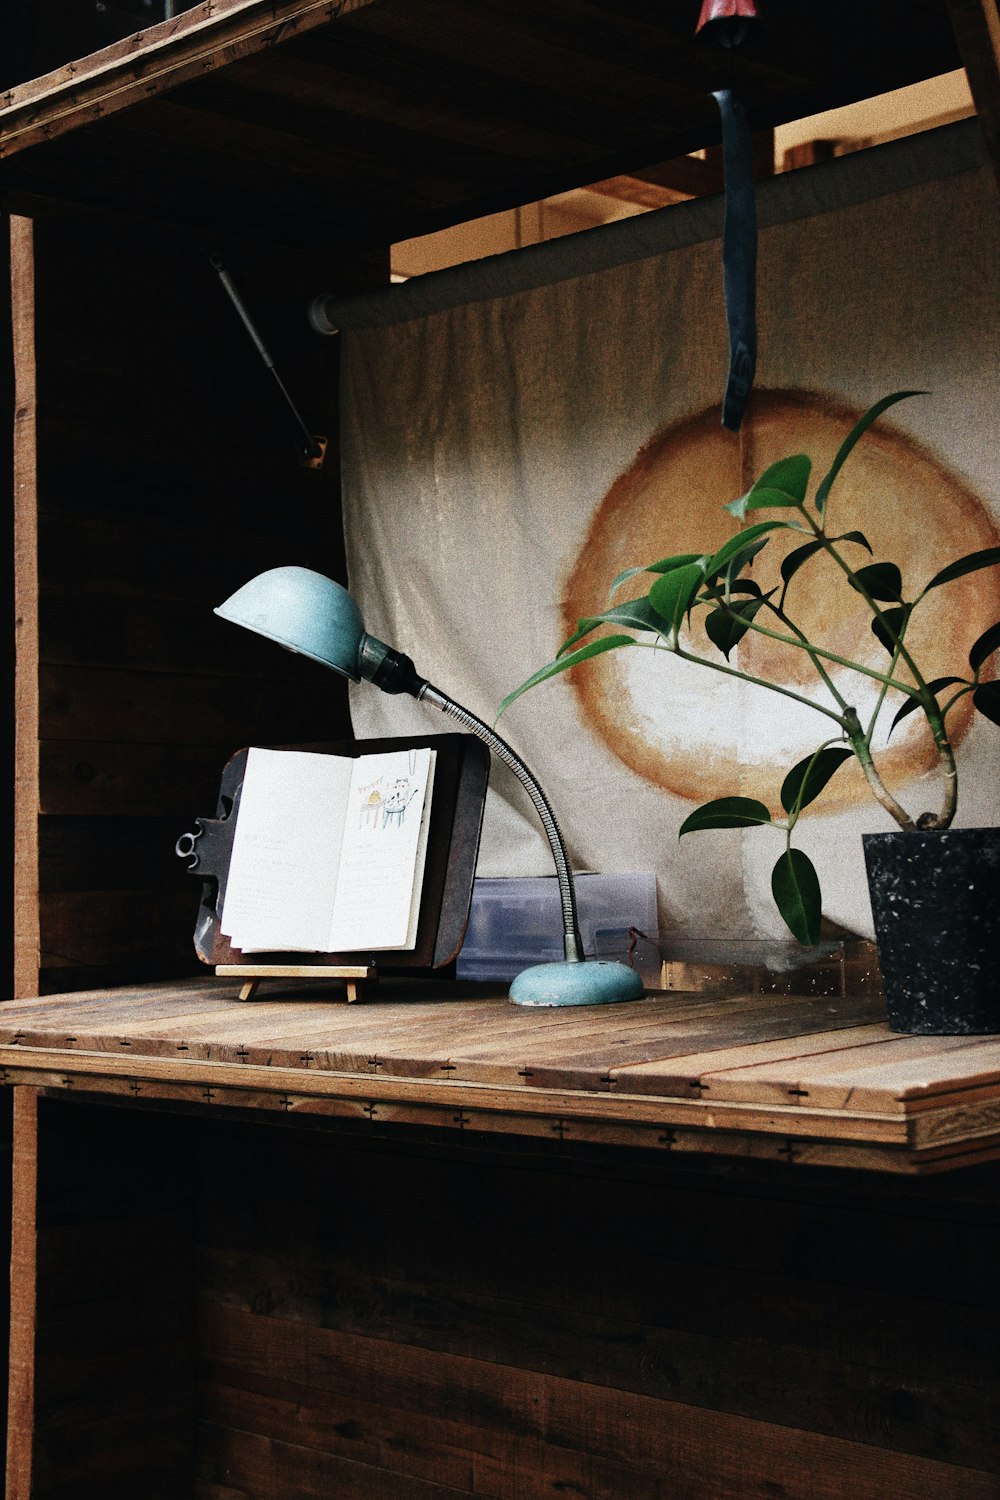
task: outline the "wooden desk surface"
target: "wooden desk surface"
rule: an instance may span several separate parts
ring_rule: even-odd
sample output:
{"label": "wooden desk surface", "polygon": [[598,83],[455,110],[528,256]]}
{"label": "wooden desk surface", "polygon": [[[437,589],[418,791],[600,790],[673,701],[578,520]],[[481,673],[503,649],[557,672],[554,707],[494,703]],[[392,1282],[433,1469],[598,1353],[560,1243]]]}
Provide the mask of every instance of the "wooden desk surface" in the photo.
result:
{"label": "wooden desk surface", "polygon": [[921,1037],[890,1034],[876,999],[660,993],[623,1005],[549,1010],[519,1009],[491,987],[388,983],[369,1001],[349,1006],[316,984],[293,994],[266,985],[250,1003],[238,1001],[239,982],[215,979],[75,993],[0,1005],[0,1080],[62,1091],[477,1131],[905,1172],[936,1171],[1000,1157],[1000,1037]]}

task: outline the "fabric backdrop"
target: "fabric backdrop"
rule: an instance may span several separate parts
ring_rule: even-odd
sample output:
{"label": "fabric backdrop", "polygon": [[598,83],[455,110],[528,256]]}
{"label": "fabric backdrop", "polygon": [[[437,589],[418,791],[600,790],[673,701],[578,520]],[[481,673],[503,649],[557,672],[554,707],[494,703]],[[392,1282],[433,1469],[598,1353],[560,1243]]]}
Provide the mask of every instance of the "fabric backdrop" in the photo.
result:
{"label": "fabric backdrop", "polygon": [[[998,196],[974,120],[766,182],[759,189],[759,362],[755,394],[739,436],[718,423],[728,357],[721,286],[721,201],[703,200],[427,278],[341,309],[344,514],[351,584],[370,632],[412,653],[420,673],[491,722],[504,695],[553,655],[579,616],[605,608],[611,581],[622,568],[720,544],[736,525],[722,510],[775,457],[806,450],[824,468],[858,413],[886,393],[906,388],[930,393],[894,408],[859,446],[832,493],[837,530],[863,529],[878,557],[899,561],[910,593],[952,557],[1000,542],[998,479],[1000,285]],[[536,772],[557,811],[576,869],[656,872],[664,941],[788,937],[770,902],[769,877],[782,840],[768,828],[676,836],[681,821],[700,800],[729,793],[775,798],[784,772],[828,736],[827,720],[789,701],[649,650],[614,652],[524,696],[497,726]],[[894,827],[849,767],[801,822],[798,841],[819,867],[827,916],[851,932],[871,932],[859,833]],[[936,611],[916,637],[934,675],[962,671],[971,639],[1000,616],[1000,568],[937,591]],[[538,821],[512,778],[494,767],[479,873],[493,875],[552,873]],[[957,725],[962,786],[958,824],[1000,822],[1000,731],[969,714]],[[939,803],[926,736],[914,716],[894,734],[886,776],[913,815]],[[444,731],[440,714],[363,686],[351,692],[358,736]],[[824,561],[801,573],[788,597],[818,629],[846,588]],[[832,648],[886,661],[860,614],[834,626]],[[813,693],[804,665],[748,643],[741,663],[771,665],[788,686]]]}

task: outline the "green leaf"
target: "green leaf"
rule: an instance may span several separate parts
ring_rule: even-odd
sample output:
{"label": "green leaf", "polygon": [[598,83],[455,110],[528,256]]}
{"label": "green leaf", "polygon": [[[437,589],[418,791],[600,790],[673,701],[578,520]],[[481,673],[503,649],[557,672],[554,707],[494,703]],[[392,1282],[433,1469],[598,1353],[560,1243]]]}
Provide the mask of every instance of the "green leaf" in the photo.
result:
{"label": "green leaf", "polygon": [[970,650],[969,661],[973,671],[977,671],[987,659],[1000,645],[1000,622],[990,627],[979,637]]}
{"label": "green leaf", "polygon": [[744,568],[748,566],[762,549],[767,545],[769,538],[765,536],[759,536],[748,545],[740,549],[729,561],[724,570],[724,581],[727,591],[732,589]]}
{"label": "green leaf", "polygon": [[[705,577],[709,579],[714,578],[732,563],[744,552],[748,553],[747,562],[767,543],[762,538],[775,529],[789,529],[789,523],[782,521],[769,521],[757,523],[734,535],[714,554],[705,560]],[[735,577],[739,569],[733,568],[731,575]]]}
{"label": "green leaf", "polygon": [[704,804],[689,815],[680,826],[678,837],[692,831],[719,828],[734,828],[764,825],[771,825],[772,821],[767,807],[758,800],[735,796],[719,798]]}
{"label": "green leaf", "polygon": [[747,511],[764,508],[800,507],[804,500],[811,471],[811,461],[806,454],[797,454],[780,460],[769,466],[755,482],[748,493],[723,508],[742,519]]}
{"label": "green leaf", "polygon": [[973,692],[973,702],[977,710],[994,723],[1000,725],[1000,682],[992,681],[979,685]]}
{"label": "green leaf", "polygon": [[648,596],[651,605],[672,634],[677,631],[705,578],[703,563],[697,562],[673,570],[657,579],[651,588]]}
{"label": "green leaf", "polygon": [[780,797],[783,808],[790,814],[797,812],[814,801],[844,761],[852,758],[853,752],[849,749],[841,747],[827,747],[800,761],[786,776],[781,789]]}
{"label": "green leaf", "polygon": [[[923,707],[917,697],[908,697],[906,701],[896,713],[890,726],[887,738],[891,735],[898,723],[911,713]],[[931,693],[935,695],[944,687],[963,682],[961,678],[953,676],[947,676],[928,681],[927,686]]]}
{"label": "green leaf", "polygon": [[873,618],[871,628],[877,638],[891,656],[895,655],[897,642],[893,637],[893,631],[900,639],[904,634],[911,608],[909,604],[882,611],[882,617]]}
{"label": "green leaf", "polygon": [[852,586],[860,592],[865,590],[874,600],[897,602],[901,600],[902,592],[902,580],[899,568],[891,562],[871,564],[857,570],[849,579]]}
{"label": "green leaf", "polygon": [[[823,548],[825,542],[821,539],[816,539],[788,554],[781,565],[781,573],[783,579],[787,584],[801,566],[812,556]],[[832,542],[851,541],[864,546],[870,554],[873,550],[861,531],[852,531],[829,539]]]}
{"label": "green leaf", "polygon": [[944,568],[930,580],[922,592],[925,593],[934,588],[975,571],[1000,563],[1000,547],[981,550],[967,555]]}
{"label": "green leaf", "polygon": [[781,563],[781,575],[784,582],[788,583],[802,565],[823,548],[824,544],[821,540],[814,540],[797,548],[786,556]]}
{"label": "green leaf", "polygon": [[609,600],[613,598],[618,589],[626,582],[639,574],[646,572],[663,574],[696,561],[703,555],[691,553],[677,555],[660,560],[653,564],[628,568],[619,574],[615,579],[610,589]]}
{"label": "green leaf", "polygon": [[557,653],[557,659],[601,624],[608,624],[631,627],[636,629],[658,633],[662,633],[662,621],[650,605],[647,597],[643,596],[612,608],[596,616],[584,618],[578,621],[577,629],[560,647]]}
{"label": "green leaf", "polygon": [[872,548],[869,542],[863,533],[857,529],[830,539],[836,541],[851,541],[863,546],[872,555]]}
{"label": "green leaf", "polygon": [[629,646],[635,643],[633,637],[625,635],[614,635],[603,637],[576,651],[555,660],[535,673],[503,699],[498,710],[498,718],[522,694],[531,688],[581,662],[604,652],[624,646]]}
{"label": "green leaf", "polygon": [[819,941],[822,911],[822,901],[819,880],[812,862],[802,851],[794,848],[785,851],[779,858],[772,872],[772,894],[781,915],[797,940],[804,945],[814,945]]}
{"label": "green leaf", "polygon": [[867,410],[851,430],[838,451],[831,467],[818,487],[815,499],[816,508],[822,519],[824,515],[831,487],[850,453],[859,440],[878,417],[887,409],[897,402],[914,396],[928,394],[923,391],[900,391],[883,398]]}
{"label": "green leaf", "polygon": [[588,634],[601,622],[598,616],[578,618],[576,630],[560,645],[556,654],[558,658],[573,647]]}
{"label": "green leaf", "polygon": [[728,660],[731,651],[747,632],[754,617],[770,596],[760,596],[714,609],[705,618],[705,629],[710,639]]}
{"label": "green leaf", "polygon": [[[748,578],[730,581],[727,576],[725,580],[713,580],[707,587],[705,593],[698,596],[698,602],[707,603],[717,603],[734,594],[761,597],[764,592],[755,580]],[[776,591],[772,589],[767,596],[769,597]]]}

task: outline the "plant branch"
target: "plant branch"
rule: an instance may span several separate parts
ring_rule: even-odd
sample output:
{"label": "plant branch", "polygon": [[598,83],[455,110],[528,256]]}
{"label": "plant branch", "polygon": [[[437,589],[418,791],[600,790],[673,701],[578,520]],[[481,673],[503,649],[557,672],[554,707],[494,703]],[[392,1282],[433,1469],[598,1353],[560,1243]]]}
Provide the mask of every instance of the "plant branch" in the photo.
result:
{"label": "plant branch", "polygon": [[904,831],[915,831],[917,826],[902,806],[898,803],[885,786],[875,766],[867,739],[855,709],[848,707],[845,716],[845,728],[852,747],[875,798]]}
{"label": "plant branch", "polygon": [[793,700],[833,720],[846,732],[848,727],[843,716],[795,691],[753,676],[737,669],[696,655],[683,649],[679,644],[670,644],[661,636],[655,641],[634,640],[634,645],[645,649],[664,650],[684,660],[776,693]]}
{"label": "plant branch", "polygon": [[[824,527],[819,526],[803,506],[798,507],[812,529],[817,540],[821,542],[824,549],[845,574],[851,584],[862,596],[874,615],[883,625],[890,637],[896,640],[899,655],[909,669],[913,676],[917,689],[926,689],[926,682],[905,645],[885,619],[884,613],[879,604],[859,580],[856,571],[840,555],[825,531]],[[914,695],[911,687],[910,694]]]}
{"label": "plant branch", "polygon": [[[744,622],[750,630],[782,643],[835,663],[912,697],[920,697],[920,687],[900,681],[874,669],[866,667],[860,663],[790,635],[772,630],[755,620]],[[759,682],[761,686],[772,686],[761,679],[749,676],[748,680]],[[705,661],[706,666],[715,664]]]}
{"label": "plant branch", "polygon": [[951,825],[957,809],[958,789],[957,769],[953,752],[944,722],[944,716],[935,703],[933,710],[924,702],[923,707],[940,757],[944,791],[941,811],[937,816],[926,812],[918,818],[916,826],[920,829],[946,829]]}

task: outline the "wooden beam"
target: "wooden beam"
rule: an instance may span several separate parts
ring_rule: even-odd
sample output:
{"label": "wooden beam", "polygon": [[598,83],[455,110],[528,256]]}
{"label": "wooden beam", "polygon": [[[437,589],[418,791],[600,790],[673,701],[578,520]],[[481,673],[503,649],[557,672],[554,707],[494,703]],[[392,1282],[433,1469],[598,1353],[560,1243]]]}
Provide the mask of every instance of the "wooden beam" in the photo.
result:
{"label": "wooden beam", "polygon": [[14,1091],[13,1116],[13,1178],[11,1268],[10,1370],[6,1488],[7,1500],[29,1500],[32,1488],[34,1409],[37,1251],[37,1090],[30,1087]]}
{"label": "wooden beam", "polygon": [[[588,190],[601,194],[654,209],[692,198],[722,192],[724,184],[722,150],[721,145],[710,145],[703,156],[683,155],[629,174],[612,177],[590,185]],[[775,168],[773,127],[755,132],[753,136],[754,174],[756,179],[774,175]]]}
{"label": "wooden beam", "polygon": [[0,159],[97,120],[307,32],[371,4],[372,0],[225,0],[204,0],[203,4],[64,67],[7,91],[0,109]]}
{"label": "wooden beam", "polygon": [[1000,14],[995,0],[947,0],[948,9],[977,112],[996,175],[1000,182]]}
{"label": "wooden beam", "polygon": [[14,997],[35,994],[38,987],[39,937],[38,865],[39,715],[38,568],[36,396],[33,227],[32,220],[13,216],[10,220],[14,388],[14,466],[13,529],[15,617],[14,738]]}
{"label": "wooden beam", "polygon": [[654,184],[638,176],[623,175],[601,180],[588,186],[587,191],[652,210],[690,199],[694,195],[688,192]]}

